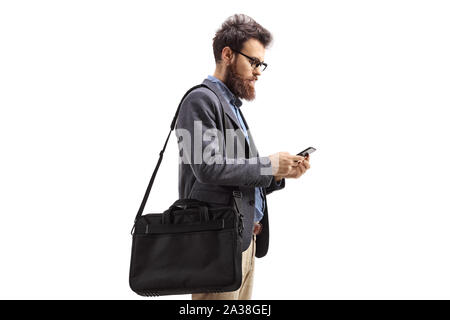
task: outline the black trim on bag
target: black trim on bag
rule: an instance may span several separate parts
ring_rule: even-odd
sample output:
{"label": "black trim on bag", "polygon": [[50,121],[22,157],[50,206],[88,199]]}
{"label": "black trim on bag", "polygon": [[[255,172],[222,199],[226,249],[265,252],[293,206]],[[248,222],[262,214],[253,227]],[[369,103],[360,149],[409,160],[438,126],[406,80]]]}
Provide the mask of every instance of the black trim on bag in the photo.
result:
{"label": "black trim on bag", "polygon": [[203,222],[200,224],[147,224],[146,227],[145,234],[156,234],[177,233],[182,233],[200,231],[206,231],[221,230],[225,228],[225,222],[224,218],[219,220],[215,220],[207,222]]}

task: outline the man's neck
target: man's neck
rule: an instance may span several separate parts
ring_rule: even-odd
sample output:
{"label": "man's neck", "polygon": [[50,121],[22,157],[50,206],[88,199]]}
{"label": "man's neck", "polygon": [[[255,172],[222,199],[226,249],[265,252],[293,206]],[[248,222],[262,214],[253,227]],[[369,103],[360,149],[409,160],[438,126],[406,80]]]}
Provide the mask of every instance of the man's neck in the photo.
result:
{"label": "man's neck", "polygon": [[224,83],[225,83],[225,78],[223,73],[218,71],[217,69],[216,69],[213,75],[214,77],[218,79]]}

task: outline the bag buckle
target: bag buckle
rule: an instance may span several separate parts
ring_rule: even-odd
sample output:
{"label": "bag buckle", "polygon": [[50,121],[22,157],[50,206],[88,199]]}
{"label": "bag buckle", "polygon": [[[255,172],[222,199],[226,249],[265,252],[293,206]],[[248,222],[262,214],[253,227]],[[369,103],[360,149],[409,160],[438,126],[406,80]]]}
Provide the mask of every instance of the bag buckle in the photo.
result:
{"label": "bag buckle", "polygon": [[240,198],[242,198],[242,192],[240,191],[233,191],[233,197]]}
{"label": "bag buckle", "polygon": [[132,237],[134,234],[135,228],[137,219],[135,219],[133,225],[133,226],[130,233],[131,233]]}

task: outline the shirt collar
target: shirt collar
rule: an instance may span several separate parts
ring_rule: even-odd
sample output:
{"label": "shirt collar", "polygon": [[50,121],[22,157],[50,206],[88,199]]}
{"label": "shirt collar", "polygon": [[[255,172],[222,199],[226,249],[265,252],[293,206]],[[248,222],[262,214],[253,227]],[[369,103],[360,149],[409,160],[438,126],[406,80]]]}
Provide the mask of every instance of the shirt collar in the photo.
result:
{"label": "shirt collar", "polygon": [[208,74],[208,79],[217,85],[222,92],[225,96],[226,98],[233,106],[240,107],[242,106],[242,101],[232,93],[226,85],[220,80],[213,76],[209,75]]}

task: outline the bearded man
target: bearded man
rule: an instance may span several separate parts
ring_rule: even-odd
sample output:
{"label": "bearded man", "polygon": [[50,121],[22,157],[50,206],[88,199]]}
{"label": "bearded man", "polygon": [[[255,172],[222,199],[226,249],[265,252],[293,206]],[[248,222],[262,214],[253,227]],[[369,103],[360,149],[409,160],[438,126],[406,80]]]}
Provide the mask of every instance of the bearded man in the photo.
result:
{"label": "bearded man", "polygon": [[[179,198],[192,198],[207,202],[212,205],[233,205],[233,191],[240,190],[239,212],[243,214],[242,257],[242,283],[238,290],[230,292],[192,294],[193,300],[251,300],[256,255],[259,259],[267,254],[269,241],[269,224],[266,194],[285,188],[285,178],[298,178],[310,168],[309,158],[280,152],[265,157],[259,155],[248,125],[242,112],[242,99],[249,101],[255,99],[255,90],[256,82],[268,66],[264,61],[266,47],[272,42],[272,34],[247,15],[236,14],[226,20],[213,38],[213,50],[216,66],[214,74],[207,77],[202,83],[209,88],[197,88],[187,95],[180,108],[176,128],[181,157],[182,150],[184,159],[179,166]],[[183,130],[195,139],[189,142],[179,133]],[[233,134],[229,140],[229,131]]]}

